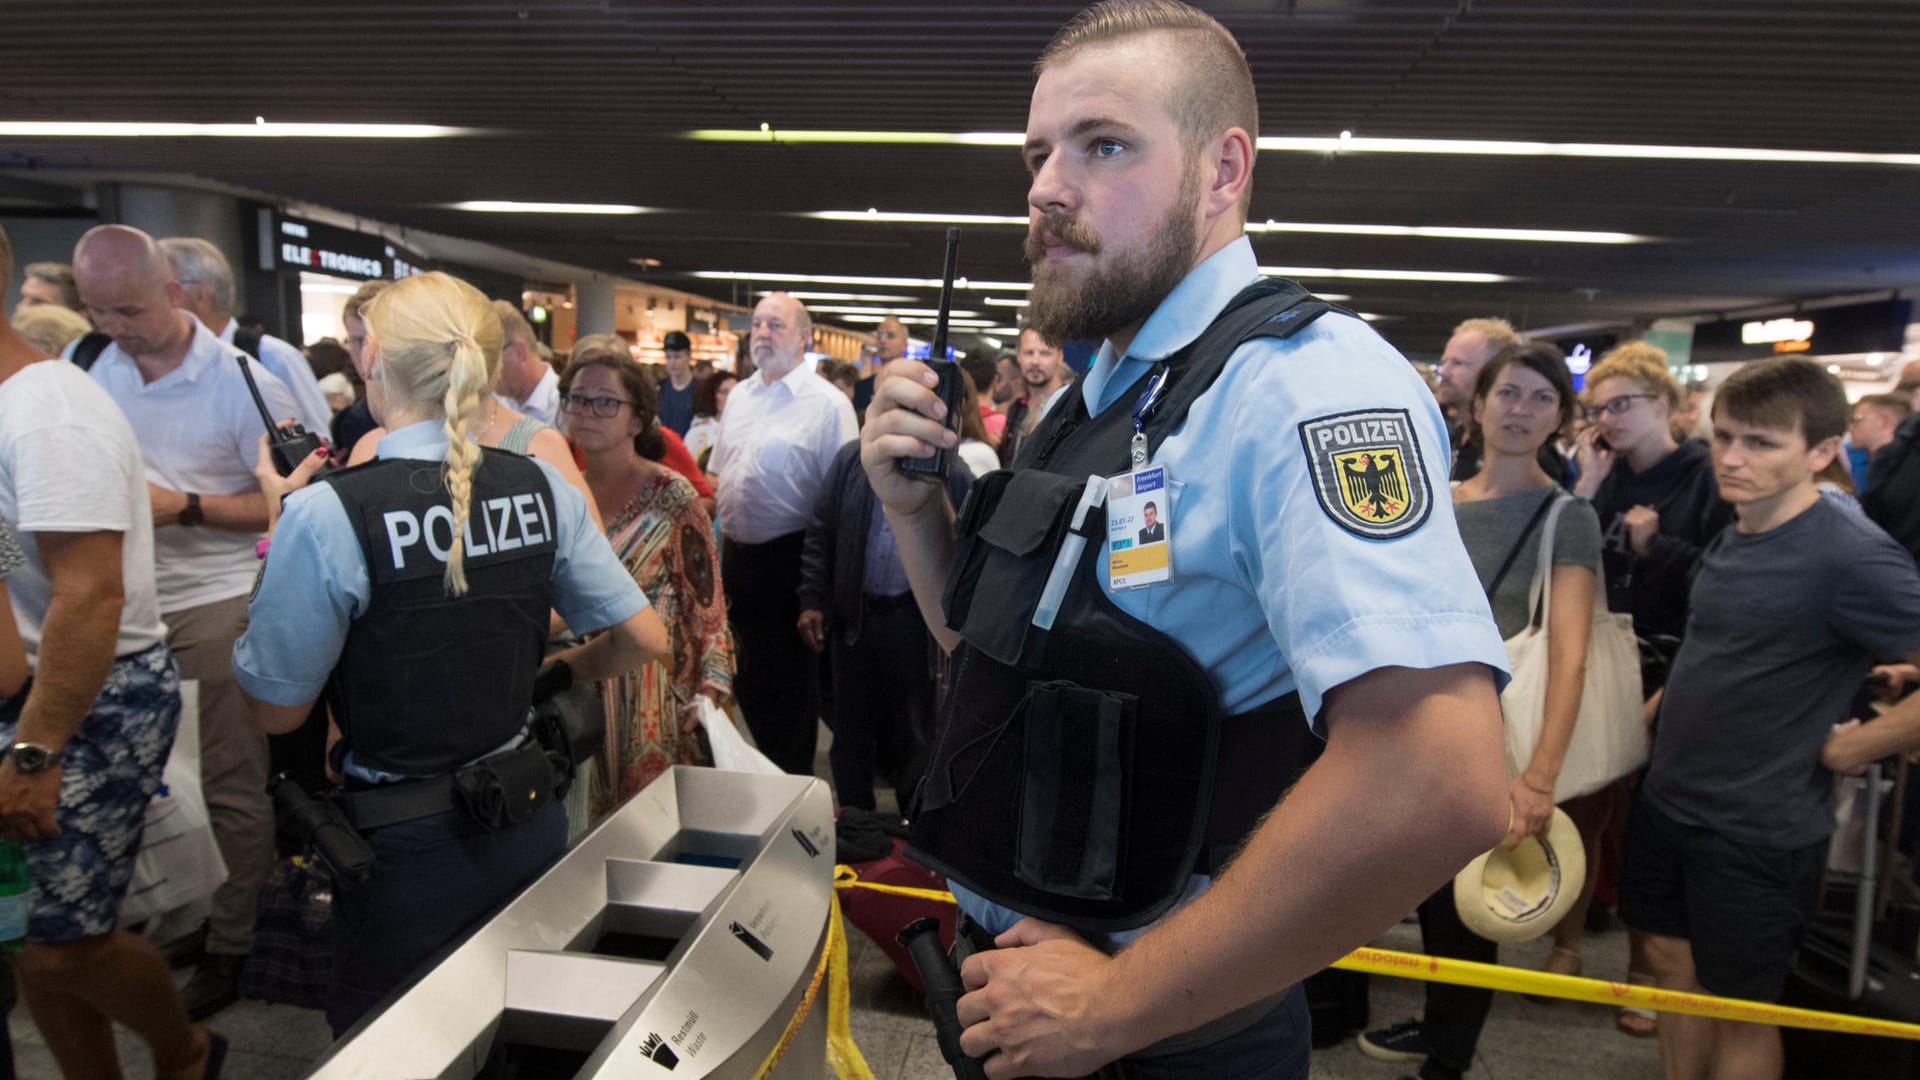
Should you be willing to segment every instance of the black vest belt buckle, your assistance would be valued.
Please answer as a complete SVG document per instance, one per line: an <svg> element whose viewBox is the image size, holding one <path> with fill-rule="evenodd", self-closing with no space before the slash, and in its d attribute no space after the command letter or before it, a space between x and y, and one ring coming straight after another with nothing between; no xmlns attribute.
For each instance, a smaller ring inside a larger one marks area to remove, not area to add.
<svg viewBox="0 0 1920 1080"><path fill-rule="evenodd" d="M495 755L455 771L452 776L454 801L468 815L491 831L522 823L554 796L554 779L552 766L545 751L535 742L520 748Z"/></svg>

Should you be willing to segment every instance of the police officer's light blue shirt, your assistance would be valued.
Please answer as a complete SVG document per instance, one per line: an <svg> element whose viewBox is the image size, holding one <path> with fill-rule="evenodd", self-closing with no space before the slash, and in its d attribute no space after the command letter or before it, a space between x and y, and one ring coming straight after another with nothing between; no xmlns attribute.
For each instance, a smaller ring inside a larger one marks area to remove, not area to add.
<svg viewBox="0 0 1920 1080"><path fill-rule="evenodd" d="M1326 692L1375 669L1390 666L1427 669L1465 662L1486 664L1505 682L1507 655L1455 526L1448 484L1450 445L1437 403L1408 362L1361 320L1330 312L1287 339L1257 339L1236 350L1215 385L1194 403L1185 422L1160 445L1151 462L1169 469L1172 509L1168 522L1173 578L1171 584L1111 593L1117 606L1182 643L1213 679L1227 714L1243 713L1296 690L1307 716L1317 724ZM1431 506L1423 523L1393 540L1368 539L1342 527L1317 493L1302 427L1338 414L1404 409L1411 420ZM1133 407L1153 367L1200 336L1233 297L1260 277L1251 244L1243 236L1193 269L1144 323L1124 358L1105 342L1079 387L1090 413ZM967 914L989 930L1003 930L1019 916L956 888ZM1197 877L1188 898L1205 888Z"/></svg>
<svg viewBox="0 0 1920 1080"><path fill-rule="evenodd" d="M288 496L257 590L249 606L249 627L233 648L233 666L238 683L253 697L278 705L300 705L317 699L345 644L350 623L366 611L372 590L363 554L340 499L331 486L321 482ZM547 463L532 459L545 475L553 496L555 540L551 603L570 627L582 633L620 623L650 605L590 518L584 497ZM444 461L448 444L440 420L417 423L387 434L379 443L378 457Z"/></svg>

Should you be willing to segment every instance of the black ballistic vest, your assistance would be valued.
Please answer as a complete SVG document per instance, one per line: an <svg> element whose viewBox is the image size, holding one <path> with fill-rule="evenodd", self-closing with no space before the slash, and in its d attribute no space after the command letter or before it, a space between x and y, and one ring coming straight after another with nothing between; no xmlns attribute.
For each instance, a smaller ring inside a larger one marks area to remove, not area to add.
<svg viewBox="0 0 1920 1080"><path fill-rule="evenodd" d="M363 552L372 584L368 610L351 623L344 649L329 681L329 699L339 726L359 765L418 778L445 773L496 748L522 730L528 722L533 680L547 639L555 532L553 499L547 480L534 461L507 452L486 450L473 478L464 567L470 590L457 598L446 593L445 556L453 535L452 516L439 462L400 458L382 459L324 477L339 495Z"/></svg>
<svg viewBox="0 0 1920 1080"><path fill-rule="evenodd" d="M1214 873L1318 751L1295 693L1234 717L1223 716L1215 684L1182 644L1119 609L1101 586L1096 569L1107 548L1105 512L1091 513L1079 531L1087 542L1050 632L1032 625L1032 615L1090 475L1111 476L1129 468L1133 410L1128 404L1143 382L1094 418L1077 387L1041 422L1011 471L991 472L976 482L958 516L955 558L944 598L947 620L964 638L953 656L931 757L912 815L912 856L982 896L1023 913L1093 932L1140 927L1168 911L1194 872ZM1193 402L1216 381L1234 349L1255 337L1285 338L1331 309L1293 282L1265 281L1245 289L1195 342L1166 360L1170 386L1145 426L1150 452L1183 423Z"/></svg>

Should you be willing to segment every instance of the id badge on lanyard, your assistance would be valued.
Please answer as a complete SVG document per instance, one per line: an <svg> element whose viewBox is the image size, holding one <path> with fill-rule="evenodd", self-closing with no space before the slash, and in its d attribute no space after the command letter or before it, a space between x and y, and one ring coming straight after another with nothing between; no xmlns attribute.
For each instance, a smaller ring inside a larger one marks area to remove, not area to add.
<svg viewBox="0 0 1920 1080"><path fill-rule="evenodd" d="M1133 408L1130 469L1107 479L1107 553L1110 587L1115 590L1142 588L1172 581L1173 508L1171 498L1171 477L1164 465L1148 465L1149 447L1144 428L1169 384L1169 370L1163 367L1153 375Z"/></svg>

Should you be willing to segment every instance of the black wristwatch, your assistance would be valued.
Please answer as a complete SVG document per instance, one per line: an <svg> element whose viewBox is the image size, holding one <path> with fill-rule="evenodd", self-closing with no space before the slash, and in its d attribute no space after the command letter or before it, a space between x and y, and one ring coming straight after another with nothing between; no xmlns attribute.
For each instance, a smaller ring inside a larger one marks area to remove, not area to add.
<svg viewBox="0 0 1920 1080"><path fill-rule="evenodd" d="M178 513L177 524L184 526L198 526L204 523L205 517L200 502L200 495L189 492L186 496L186 506Z"/></svg>
<svg viewBox="0 0 1920 1080"><path fill-rule="evenodd" d="M62 752L38 744L22 742L17 742L6 751L13 763L17 772L24 775L39 773L60 764Z"/></svg>

